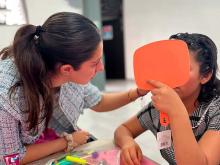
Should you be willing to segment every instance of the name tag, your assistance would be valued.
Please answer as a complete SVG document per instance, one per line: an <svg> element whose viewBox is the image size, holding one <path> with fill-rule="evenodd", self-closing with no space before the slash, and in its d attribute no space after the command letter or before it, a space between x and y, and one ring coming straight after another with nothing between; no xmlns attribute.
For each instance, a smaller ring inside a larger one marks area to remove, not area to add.
<svg viewBox="0 0 220 165"><path fill-rule="evenodd" d="M171 130L164 130L166 131L158 132L157 135L157 141L158 147L161 151L161 149L169 148L171 145Z"/></svg>

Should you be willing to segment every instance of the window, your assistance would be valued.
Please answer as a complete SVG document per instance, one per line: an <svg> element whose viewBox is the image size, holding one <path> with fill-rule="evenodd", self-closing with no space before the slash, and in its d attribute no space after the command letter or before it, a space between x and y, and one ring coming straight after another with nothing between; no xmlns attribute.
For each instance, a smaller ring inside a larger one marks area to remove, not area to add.
<svg viewBox="0 0 220 165"><path fill-rule="evenodd" d="M26 10L24 1L22 0L0 0L0 25L17 25L26 24L27 22Z"/></svg>

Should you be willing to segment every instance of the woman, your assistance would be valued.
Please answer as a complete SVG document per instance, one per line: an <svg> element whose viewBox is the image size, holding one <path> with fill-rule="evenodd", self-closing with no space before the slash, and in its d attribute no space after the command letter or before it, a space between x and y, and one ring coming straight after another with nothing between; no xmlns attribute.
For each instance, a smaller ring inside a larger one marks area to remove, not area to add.
<svg viewBox="0 0 220 165"><path fill-rule="evenodd" d="M152 99L151 103L135 116L118 127L115 133L115 138L116 144L120 146L122 150L121 155L121 160L123 164L130 165L139 165L142 158L142 154L140 148L133 139L148 129L157 137L163 158L170 164L187 165L218 165L220 162L220 98L219 81L216 76L217 68L217 48L210 38L201 34L197 34L179 33L170 37L170 39L174 39L183 40L188 46L190 54L190 74L188 82L182 86L172 89L168 86L158 81L152 80L148 82L155 87L151 92L152 94ZM168 114L170 121L170 125L166 127L161 126L159 119L159 112L163 112ZM170 130L173 137L169 137ZM162 136L165 138L160 138Z"/></svg>
<svg viewBox="0 0 220 165"><path fill-rule="evenodd" d="M76 124L78 119L84 108L90 108L98 112L109 111L129 103L146 92L133 89L127 92L111 94L101 94L96 87L92 86L89 82L97 73L103 70L102 57L103 44L98 29L90 20L79 14L68 12L61 12L53 15L48 18L42 26L26 25L20 28L15 34L13 45L5 49L1 52L2 60L0 64L0 127L0 164L11 159L15 160L20 160L20 164L25 164L62 150L71 150L78 145L86 143L89 137L89 132L78 130ZM42 143L35 143L48 125L59 133L63 133L63 137L57 137L50 141Z"/></svg>

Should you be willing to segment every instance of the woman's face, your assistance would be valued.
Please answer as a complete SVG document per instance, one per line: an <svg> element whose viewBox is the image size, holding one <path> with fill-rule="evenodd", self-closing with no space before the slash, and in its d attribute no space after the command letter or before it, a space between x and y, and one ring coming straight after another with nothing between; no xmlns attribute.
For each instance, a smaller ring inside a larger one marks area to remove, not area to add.
<svg viewBox="0 0 220 165"><path fill-rule="evenodd" d="M102 61L103 51L103 44L104 43L100 42L97 48L94 52L91 59L88 60L82 63L79 69L78 70L74 70L73 74L71 74L71 81L72 81L79 84L86 84L95 76L97 72L100 72L104 70L104 66Z"/></svg>
<svg viewBox="0 0 220 165"><path fill-rule="evenodd" d="M190 70L189 79L183 86L175 88L175 90L183 101L185 99L190 99L197 98L200 92L201 86L202 81L203 83L203 76L201 76L199 72L200 68L199 63L195 60L195 56L196 55L192 54L190 56Z"/></svg>

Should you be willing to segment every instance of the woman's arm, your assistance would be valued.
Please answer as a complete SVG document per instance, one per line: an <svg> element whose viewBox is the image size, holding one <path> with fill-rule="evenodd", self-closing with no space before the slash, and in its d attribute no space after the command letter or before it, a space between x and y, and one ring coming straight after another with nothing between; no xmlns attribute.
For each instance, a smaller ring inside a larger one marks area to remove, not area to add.
<svg viewBox="0 0 220 165"><path fill-rule="evenodd" d="M19 154L20 157L23 157L21 161L21 163L25 164L32 161L37 160L44 157L56 152L64 150L67 146L67 141L63 138L58 139L53 141L40 144L34 144L26 146L23 145L22 143L19 126L20 126L18 121L10 114L1 107L0 108L0 116L2 117L0 121L0 132L1 130L0 139L0 156L7 156L13 154ZM26 147L26 151L25 153L25 149L24 147ZM17 153L14 152L17 151Z"/></svg>
<svg viewBox="0 0 220 165"><path fill-rule="evenodd" d="M20 164L26 164L36 160L38 160L49 155L57 152L62 151L67 148L67 143L65 139L64 138L60 138L55 140L43 143L37 144L33 144L26 146L26 151L25 155L21 161Z"/></svg>
<svg viewBox="0 0 220 165"><path fill-rule="evenodd" d="M25 164L42 158L54 153L67 149L67 139L63 138L58 138L60 139L53 140L51 141L38 144L33 144L26 146L26 152L24 157L22 160L22 164ZM85 131L79 130L81 131L76 131L69 135L72 135L73 143L74 141L73 147L77 147L79 145L85 144L87 141L89 137L89 133ZM42 152L39 152L40 151Z"/></svg>
<svg viewBox="0 0 220 165"><path fill-rule="evenodd" d="M104 93L100 102L96 105L90 108L93 110L99 112L104 112L113 110L121 107L135 100L140 97L145 95L146 93L147 95L147 91L143 91L139 89L132 89L126 92L108 93Z"/></svg>

